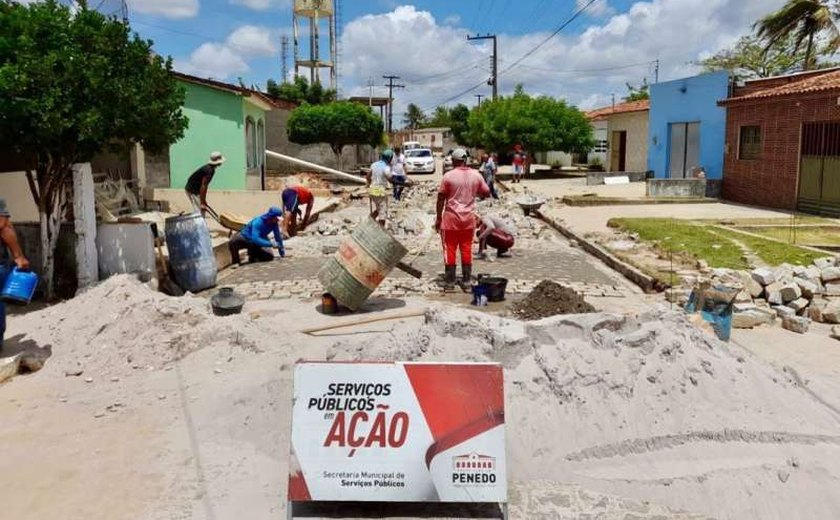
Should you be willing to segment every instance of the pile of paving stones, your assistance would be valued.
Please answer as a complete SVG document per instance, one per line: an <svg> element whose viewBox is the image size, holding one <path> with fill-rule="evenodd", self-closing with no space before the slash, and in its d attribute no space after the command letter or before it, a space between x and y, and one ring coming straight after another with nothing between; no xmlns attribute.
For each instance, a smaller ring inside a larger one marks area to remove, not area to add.
<svg viewBox="0 0 840 520"><path fill-rule="evenodd" d="M815 260L810 266L783 264L775 268L758 268L750 272L725 269L710 269L708 280L714 286L728 287L739 291L734 303L733 328L751 328L764 324L773 324L778 318L784 328L799 333L807 332L812 321L831 324L840 324L840 257L826 257ZM668 291L666 295L670 301L683 304L691 290L684 287ZM835 326L831 336L840 339L840 326Z"/></svg>

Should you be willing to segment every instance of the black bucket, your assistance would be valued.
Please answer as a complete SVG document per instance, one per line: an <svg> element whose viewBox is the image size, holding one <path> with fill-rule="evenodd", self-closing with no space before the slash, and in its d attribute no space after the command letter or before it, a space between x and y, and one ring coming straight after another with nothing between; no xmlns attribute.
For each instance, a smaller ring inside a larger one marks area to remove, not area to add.
<svg viewBox="0 0 840 520"><path fill-rule="evenodd" d="M500 277L480 277L478 283L486 287L486 292L488 301L493 302L505 301L505 292L508 281L508 279Z"/></svg>

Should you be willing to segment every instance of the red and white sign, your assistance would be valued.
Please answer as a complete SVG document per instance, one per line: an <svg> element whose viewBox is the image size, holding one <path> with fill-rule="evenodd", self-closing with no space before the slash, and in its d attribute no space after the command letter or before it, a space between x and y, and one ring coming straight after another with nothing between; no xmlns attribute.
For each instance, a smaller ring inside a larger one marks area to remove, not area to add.
<svg viewBox="0 0 840 520"><path fill-rule="evenodd" d="M503 371L499 364L362 363L303 363L295 367L290 472L288 495L290 501L507 502L504 418Z"/></svg>

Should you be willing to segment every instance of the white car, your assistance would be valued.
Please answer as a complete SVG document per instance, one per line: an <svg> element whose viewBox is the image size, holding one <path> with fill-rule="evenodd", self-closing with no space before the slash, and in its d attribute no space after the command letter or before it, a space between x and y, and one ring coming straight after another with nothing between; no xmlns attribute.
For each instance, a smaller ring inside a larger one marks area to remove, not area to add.
<svg viewBox="0 0 840 520"><path fill-rule="evenodd" d="M435 173L435 159L431 150L427 148L420 148L406 151L405 154L406 160L404 166L406 173L422 174L431 174Z"/></svg>

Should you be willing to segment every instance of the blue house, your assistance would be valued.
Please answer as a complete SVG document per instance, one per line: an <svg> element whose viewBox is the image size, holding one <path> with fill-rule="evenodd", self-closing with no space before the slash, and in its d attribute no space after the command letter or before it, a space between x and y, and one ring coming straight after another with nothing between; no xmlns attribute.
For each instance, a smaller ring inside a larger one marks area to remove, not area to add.
<svg viewBox="0 0 840 520"><path fill-rule="evenodd" d="M729 96L730 76L728 72L722 71L652 85L650 91L650 109L648 155L648 169L653 171L656 178L691 178L702 167L708 180L722 180L726 131L726 109L717 105L719 101Z"/></svg>

